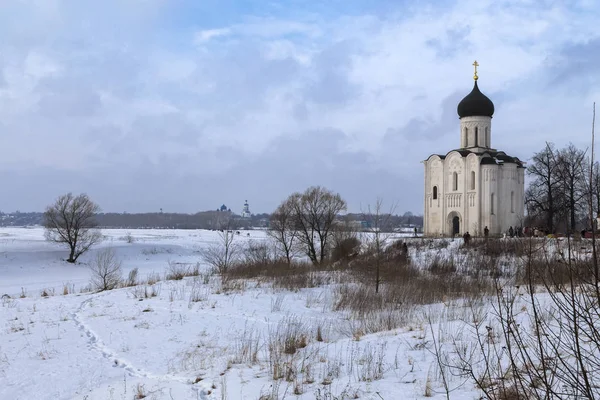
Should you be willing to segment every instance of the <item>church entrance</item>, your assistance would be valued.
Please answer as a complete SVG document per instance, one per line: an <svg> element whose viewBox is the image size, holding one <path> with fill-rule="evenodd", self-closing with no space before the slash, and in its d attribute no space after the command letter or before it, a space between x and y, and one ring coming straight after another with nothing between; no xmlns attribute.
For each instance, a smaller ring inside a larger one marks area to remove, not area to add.
<svg viewBox="0 0 600 400"><path fill-rule="evenodd" d="M452 231L453 235L457 235L459 232L459 218L458 216L454 216L452 220Z"/></svg>
<svg viewBox="0 0 600 400"><path fill-rule="evenodd" d="M447 234L452 237L453 236L458 235L460 232L461 218L459 213L455 211L453 211L448 215L447 220Z"/></svg>

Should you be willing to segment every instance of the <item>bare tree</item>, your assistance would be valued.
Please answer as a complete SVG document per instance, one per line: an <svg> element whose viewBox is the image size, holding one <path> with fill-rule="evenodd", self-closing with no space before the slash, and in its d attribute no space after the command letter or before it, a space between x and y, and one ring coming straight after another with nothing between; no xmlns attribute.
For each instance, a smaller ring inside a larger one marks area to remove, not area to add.
<svg viewBox="0 0 600 400"><path fill-rule="evenodd" d="M577 220L577 216L584 208L583 200L586 193L586 176L585 172L588 170L586 166L587 162L584 150L577 149L573 144L569 144L566 148L560 150L556 161L558 165L558 178L561 183L561 195L566 206L566 210L568 214L569 229L571 233L576 230Z"/></svg>
<svg viewBox="0 0 600 400"><path fill-rule="evenodd" d="M327 256L329 248L329 242L334 224L335 220L339 213L346 210L347 204L338 193L334 193L323 187L318 186L309 188L303 193L296 193L291 195L288 200L292 206L294 218L294 224L298 233L298 241L303 245L310 260L316 265L323 263Z"/></svg>
<svg viewBox="0 0 600 400"><path fill-rule="evenodd" d="M44 216L44 225L46 229L45 236L47 240L59 243L63 243L67 245L70 251L67 262L75 263L79 256L87 251L95 244L101 241L102 236L97 226L95 216L100 210L99 206L90 199L86 194L81 194L75 197L72 193L68 193L59 197L54 204L47 207Z"/></svg>
<svg viewBox="0 0 600 400"><path fill-rule="evenodd" d="M214 244L202 250L201 255L205 262L217 270L218 274L226 274L231 266L238 260L240 253L240 247L235 240L235 235L233 231L226 229L224 229L218 233L219 237L219 241L218 244Z"/></svg>
<svg viewBox="0 0 600 400"><path fill-rule="evenodd" d="M117 257L115 251L111 247L97 252L95 258L90 264L90 269L92 274L91 281L92 286L97 290L102 291L115 289L122 283L122 273L121 262Z"/></svg>
<svg viewBox="0 0 600 400"><path fill-rule="evenodd" d="M535 154L532 159L532 163L527 169L527 173L534 179L529 186L526 192L526 202L530 213L542 217L549 232L554 232L555 226L555 218L557 213L560 209L558 200L559 196L560 182L554 147L551 143L546 143L545 149Z"/></svg>
<svg viewBox="0 0 600 400"><path fill-rule="evenodd" d="M268 236L274 240L277 251L284 256L288 265L292 262L297 250L297 245L298 231L296 230L294 214L294 207L292 201L288 198L280 204L271 216L269 229L267 232Z"/></svg>
<svg viewBox="0 0 600 400"><path fill-rule="evenodd" d="M379 197L372 208L369 204L366 214L364 213L363 218L367 223L368 227L363 241L367 244L368 250L373 256L373 260L375 264L375 292L378 293L381 281L381 266L383 262L384 254L389 240L392 234L389 228L391 217L395 210L396 205L392 205L387 213L383 213L383 200Z"/></svg>

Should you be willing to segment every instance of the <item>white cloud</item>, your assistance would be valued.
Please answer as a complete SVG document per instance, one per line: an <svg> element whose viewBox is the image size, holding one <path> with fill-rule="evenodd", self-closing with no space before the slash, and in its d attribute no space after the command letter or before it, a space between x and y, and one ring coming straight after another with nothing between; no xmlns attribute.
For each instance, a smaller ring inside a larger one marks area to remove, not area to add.
<svg viewBox="0 0 600 400"><path fill-rule="evenodd" d="M203 44L212 40L213 39L230 35L232 30L225 28L221 29L216 29L202 30L196 33L195 40L196 44Z"/></svg>
<svg viewBox="0 0 600 400"><path fill-rule="evenodd" d="M421 161L433 152L444 152L458 145L458 122L454 104L471 90L474 58L480 62L480 88L496 102L493 145L526 159L548 139L560 146L571 140L584 144L589 130L588 105L594 90L571 92L560 84L578 73L569 69L574 55L565 50L574 47L581 63L596 53L586 47L600 36L595 28L600 6L589 3L574 7L558 1L532 2L461 0L441 8L425 7L401 8L384 16L359 15L328 18L306 13L297 18L244 16L217 29L197 29L196 21L186 26L165 26L160 13L176 13L173 3L153 2L136 14L132 5L116 2L87 11L56 0L52 12L22 16L31 19L25 41L16 21L0 20L3 78L0 82L0 120L7 135L0 135L0 147L14 149L0 161L0 172L18 169L32 173L50 167L78 171L89 179L110 179L118 168L120 180L138 188L153 181L156 192L165 191L152 177L158 168L166 174L188 172L190 181L210 182L215 197L208 205L197 199L172 201L188 210L211 207L219 194L243 196L268 175L270 191L263 199L254 199L255 209L266 211L287 194L289 176L301 177L304 184L334 183L338 191L351 193L351 206L372 201L371 193L354 189L363 183L338 176L359 159L371 191L400 202L400 209L420 212L422 187L399 191L404 184L420 185ZM303 152L301 160L330 168L308 168L271 156L272 150L287 154L290 159L294 150ZM113 193L103 208L120 210L131 201L129 193ZM32 194L17 192L11 199L0 200L0 209L22 208L18 203ZM238 174L244 171L248 178L236 180L237 191L227 188L226 173ZM380 169L398 182L376 181ZM42 25L51 21L56 29L44 31ZM322 146L328 134L336 137ZM35 198L55 197L45 192Z"/></svg>

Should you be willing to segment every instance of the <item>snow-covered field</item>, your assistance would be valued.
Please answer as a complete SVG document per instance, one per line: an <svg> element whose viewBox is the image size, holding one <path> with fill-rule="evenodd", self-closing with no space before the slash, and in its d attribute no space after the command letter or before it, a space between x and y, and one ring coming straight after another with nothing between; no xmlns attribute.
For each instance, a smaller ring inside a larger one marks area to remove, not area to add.
<svg viewBox="0 0 600 400"><path fill-rule="evenodd" d="M134 243L125 241L126 230L104 230L105 241L73 266L61 260L68 255L63 247L44 241L42 228L0 228L0 295L5 294L0 309L0 399L132 399L145 397L151 399L392 399L445 398L436 371L429 328L422 313L415 313L404 328L372 334L358 335L351 328L355 322L350 314L332 310L332 288L327 285L292 292L254 283L224 291L218 277L205 275L98 293L80 293L89 284L90 272L86 264L101 247L112 247L122 261L125 274L133 268L139 268L141 279L154 272L163 276L169 262L194 264L201 261L200 249L219 240L216 232L196 230L130 230ZM477 399L478 393L472 384L465 383L452 392L452 399ZM264 231L244 231L236 238L241 242L265 239ZM437 313L444 304L427 307Z"/></svg>

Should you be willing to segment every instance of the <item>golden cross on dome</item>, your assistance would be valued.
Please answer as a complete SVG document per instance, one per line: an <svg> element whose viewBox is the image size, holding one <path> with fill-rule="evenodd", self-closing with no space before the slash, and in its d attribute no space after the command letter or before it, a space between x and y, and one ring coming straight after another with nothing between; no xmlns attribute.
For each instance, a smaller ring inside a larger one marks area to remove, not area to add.
<svg viewBox="0 0 600 400"><path fill-rule="evenodd" d="M477 69L478 65L479 67L479 63L475 60L473 64L472 64L474 67L474 80L476 81L478 80Z"/></svg>

